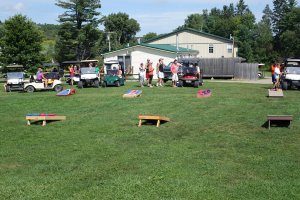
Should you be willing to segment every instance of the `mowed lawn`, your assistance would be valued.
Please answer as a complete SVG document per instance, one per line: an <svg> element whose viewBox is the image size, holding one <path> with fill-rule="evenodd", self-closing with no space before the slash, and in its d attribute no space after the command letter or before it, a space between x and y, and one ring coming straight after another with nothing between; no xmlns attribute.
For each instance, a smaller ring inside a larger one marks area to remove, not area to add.
<svg viewBox="0 0 300 200"><path fill-rule="evenodd" d="M49 92L22 93L16 92L6 93L1 89L0 96L0 199L218 199L300 199L300 90L284 91L285 97L274 99L266 97L268 88L272 85L232 83L218 83L207 81L201 88L212 90L213 94L210 98L196 99L197 88L179 88L165 87L143 88L142 96L138 98L122 98L122 94L129 89L141 89L136 82L129 82L125 87L92 88L76 89L76 95L65 97L57 97L53 91ZM53 113L66 116L68 120L48 123L44 127L39 124L26 125L25 117L26 113ZM273 127L269 130L265 127L267 114L286 114L295 116L290 128L284 126ZM171 121L163 124L158 128L154 125L138 125L138 114L157 114L169 117Z"/></svg>

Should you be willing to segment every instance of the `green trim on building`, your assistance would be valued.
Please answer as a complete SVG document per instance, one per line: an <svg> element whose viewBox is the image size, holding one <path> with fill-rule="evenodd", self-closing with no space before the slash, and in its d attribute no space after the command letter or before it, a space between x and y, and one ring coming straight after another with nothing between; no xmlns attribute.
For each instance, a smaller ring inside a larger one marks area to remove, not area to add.
<svg viewBox="0 0 300 200"><path fill-rule="evenodd" d="M102 54L105 55L115 52L131 48L136 47L143 47L155 49L163 51L166 51L174 53L189 53L187 52L193 53L197 53L198 51L185 48L181 47L178 47L178 51L176 47L176 46L171 45L167 44L147 44L144 43L140 44L128 47L123 48L113 51Z"/></svg>

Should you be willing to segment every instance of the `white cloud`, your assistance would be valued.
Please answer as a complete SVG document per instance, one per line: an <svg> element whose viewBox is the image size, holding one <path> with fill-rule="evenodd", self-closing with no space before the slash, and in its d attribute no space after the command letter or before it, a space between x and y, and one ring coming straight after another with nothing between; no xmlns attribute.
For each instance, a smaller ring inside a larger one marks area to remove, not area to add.
<svg viewBox="0 0 300 200"><path fill-rule="evenodd" d="M13 10L16 12L21 12L25 9L25 5L23 3L19 2L14 5L13 6Z"/></svg>

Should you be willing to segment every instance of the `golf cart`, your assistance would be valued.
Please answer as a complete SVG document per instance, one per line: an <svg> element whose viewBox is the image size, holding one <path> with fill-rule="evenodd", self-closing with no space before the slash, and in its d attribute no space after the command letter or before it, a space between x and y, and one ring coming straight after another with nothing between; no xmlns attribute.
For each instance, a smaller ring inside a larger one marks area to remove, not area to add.
<svg viewBox="0 0 300 200"><path fill-rule="evenodd" d="M289 58L285 60L283 73L280 78L281 80L281 86L283 90L292 89L290 88L295 88L299 89L300 87L300 58Z"/></svg>
<svg viewBox="0 0 300 200"><path fill-rule="evenodd" d="M21 65L10 65L6 67L7 72L6 75L6 84L4 85L5 89L6 92L17 91L23 91L24 87L24 77L25 79L24 67Z"/></svg>
<svg viewBox="0 0 300 200"><path fill-rule="evenodd" d="M63 90L63 88L61 80L58 79L60 78L56 73L50 72L49 73L45 73L45 78L47 79L48 85L49 86L45 87L44 82L39 81L31 78L30 81L31 82L24 83L24 91L31 93L32 92L40 90L53 90L57 92L59 92Z"/></svg>
<svg viewBox="0 0 300 200"><path fill-rule="evenodd" d="M185 86L189 86L198 87L203 85L203 81L202 77L203 73L200 71L202 71L200 67L200 60L197 58L181 58L177 61L183 65L181 66L183 67L179 68L178 73L179 80L177 86L181 87Z"/></svg>
<svg viewBox="0 0 300 200"><path fill-rule="evenodd" d="M81 67L80 70L80 79L77 84L78 88L80 89L84 87L90 86L99 87L99 78L97 73L95 67Z"/></svg>
<svg viewBox="0 0 300 200"><path fill-rule="evenodd" d="M81 62L79 61L65 61L61 63L61 69L65 69L65 68L69 69L67 68L71 65L75 65L73 66L79 67ZM79 74L75 74L75 76L73 78L73 84L76 85L80 80L80 76ZM71 79L70 74L68 74L64 75L64 76L66 83L69 83L67 84L71 85Z"/></svg>
<svg viewBox="0 0 300 200"><path fill-rule="evenodd" d="M192 86L198 88L200 84L201 86L203 83L202 78L201 78L199 73L197 73L197 66L193 65L189 65L191 66L183 66L179 72L178 75L179 79L178 84L179 87L188 86Z"/></svg>
<svg viewBox="0 0 300 200"><path fill-rule="evenodd" d="M120 62L116 61L112 60L104 63L104 76L102 80L102 87L111 86L116 86L118 87L122 85L125 85L124 69L122 67L119 63Z"/></svg>

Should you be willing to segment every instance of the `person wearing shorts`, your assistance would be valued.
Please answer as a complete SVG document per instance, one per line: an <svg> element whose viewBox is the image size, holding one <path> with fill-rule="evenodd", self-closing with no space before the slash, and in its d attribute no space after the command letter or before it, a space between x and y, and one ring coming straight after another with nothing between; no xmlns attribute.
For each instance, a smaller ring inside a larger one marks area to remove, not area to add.
<svg viewBox="0 0 300 200"><path fill-rule="evenodd" d="M156 70L157 72L158 77L158 81L156 85L157 86L161 86L162 88L163 84L164 73L163 71L165 70L163 70L165 66L163 62L163 58L160 58L158 63L157 64Z"/></svg>
<svg viewBox="0 0 300 200"><path fill-rule="evenodd" d="M176 84L178 80L178 73L177 75L178 71L178 67L182 65L176 61L178 60L176 59L175 59L171 66L172 80L172 86L175 87L176 87Z"/></svg>

